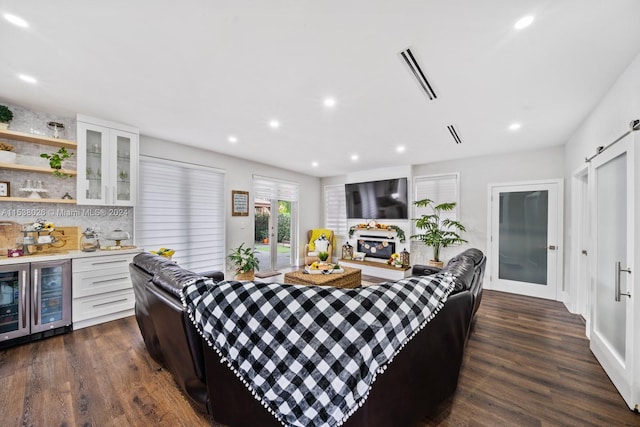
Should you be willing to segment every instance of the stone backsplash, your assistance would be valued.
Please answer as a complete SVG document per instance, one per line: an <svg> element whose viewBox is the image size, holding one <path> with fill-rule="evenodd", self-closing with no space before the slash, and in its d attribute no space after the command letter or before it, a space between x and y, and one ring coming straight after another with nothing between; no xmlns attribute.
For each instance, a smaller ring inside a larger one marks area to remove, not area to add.
<svg viewBox="0 0 640 427"><path fill-rule="evenodd" d="M117 228L128 231L133 239L122 244L133 244L134 208L106 206L80 206L71 204L51 203L3 202L0 197L0 221L10 221L23 224L43 218L57 226L78 226L83 229L92 228L101 231L101 245L109 245L114 243L106 238L109 232ZM76 141L76 117L62 117L48 113L33 111L23 107L4 102L0 99L0 104L5 105L13 112L14 117L9 126L9 130L50 137L54 137L54 130L49 128L47 123L52 121L64 124L65 129L59 132L59 138ZM30 194L20 191L26 180L31 180L35 183L42 180L42 186L49 192L41 194L43 198L62 198L67 192L74 200L76 196L76 177L61 179L47 173L25 172L4 169L0 169L0 181L9 182L11 196L27 198ZM23 164L47 166L48 160L40 158L40 153L51 153L57 151L56 147L5 139L0 139L14 146L18 158L17 163ZM76 157L75 155L63 163L64 169L76 169Z"/></svg>

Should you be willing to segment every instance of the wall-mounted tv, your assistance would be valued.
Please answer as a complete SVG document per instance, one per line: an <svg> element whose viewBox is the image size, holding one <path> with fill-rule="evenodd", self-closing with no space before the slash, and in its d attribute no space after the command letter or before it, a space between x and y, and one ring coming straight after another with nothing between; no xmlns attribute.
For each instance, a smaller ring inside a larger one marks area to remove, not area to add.
<svg viewBox="0 0 640 427"><path fill-rule="evenodd" d="M408 219L408 195L407 178L396 178L394 179L345 184L347 218L352 219Z"/></svg>

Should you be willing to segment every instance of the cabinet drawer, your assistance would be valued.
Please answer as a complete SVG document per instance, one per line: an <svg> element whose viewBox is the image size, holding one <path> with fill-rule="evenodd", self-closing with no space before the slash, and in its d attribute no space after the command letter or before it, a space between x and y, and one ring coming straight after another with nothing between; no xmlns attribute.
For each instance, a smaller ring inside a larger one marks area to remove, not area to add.
<svg viewBox="0 0 640 427"><path fill-rule="evenodd" d="M84 272L80 272L72 274L73 292L73 298L95 295L102 293L126 289L132 289L132 284L128 270L118 268L114 271L110 270L107 272L103 270Z"/></svg>
<svg viewBox="0 0 640 427"><path fill-rule="evenodd" d="M117 312L134 309L135 297L132 289L128 289L82 298L74 298L72 308L73 318L73 322L79 322L85 320L108 315Z"/></svg>
<svg viewBox="0 0 640 427"><path fill-rule="evenodd" d="M122 271L128 271L128 265L136 254L123 254L107 255L84 258L74 258L72 265L73 272L94 271L100 269L108 269L113 271L113 269L122 269Z"/></svg>

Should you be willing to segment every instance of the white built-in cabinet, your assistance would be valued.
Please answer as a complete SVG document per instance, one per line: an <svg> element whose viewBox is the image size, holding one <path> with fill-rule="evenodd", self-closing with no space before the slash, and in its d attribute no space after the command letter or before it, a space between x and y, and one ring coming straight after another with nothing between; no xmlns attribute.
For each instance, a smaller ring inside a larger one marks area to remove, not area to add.
<svg viewBox="0 0 640 427"><path fill-rule="evenodd" d="M136 253L116 253L105 255L101 253L93 257L74 258L72 262L72 316L74 329L78 329L133 315L134 313L135 297L128 267Z"/></svg>
<svg viewBox="0 0 640 427"><path fill-rule="evenodd" d="M122 125L82 115L77 115L77 142L78 146L77 183L77 203L87 205L135 206L138 174L139 142L139 136L138 129L126 125Z"/></svg>

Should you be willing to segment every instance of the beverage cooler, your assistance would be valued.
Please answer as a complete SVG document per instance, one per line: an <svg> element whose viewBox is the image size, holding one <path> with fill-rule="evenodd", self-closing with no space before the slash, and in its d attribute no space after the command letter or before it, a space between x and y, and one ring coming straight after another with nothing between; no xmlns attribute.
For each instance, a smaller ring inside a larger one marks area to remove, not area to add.
<svg viewBox="0 0 640 427"><path fill-rule="evenodd" d="M71 260L58 260L0 266L0 348L6 347L24 342L51 336L71 331Z"/></svg>

